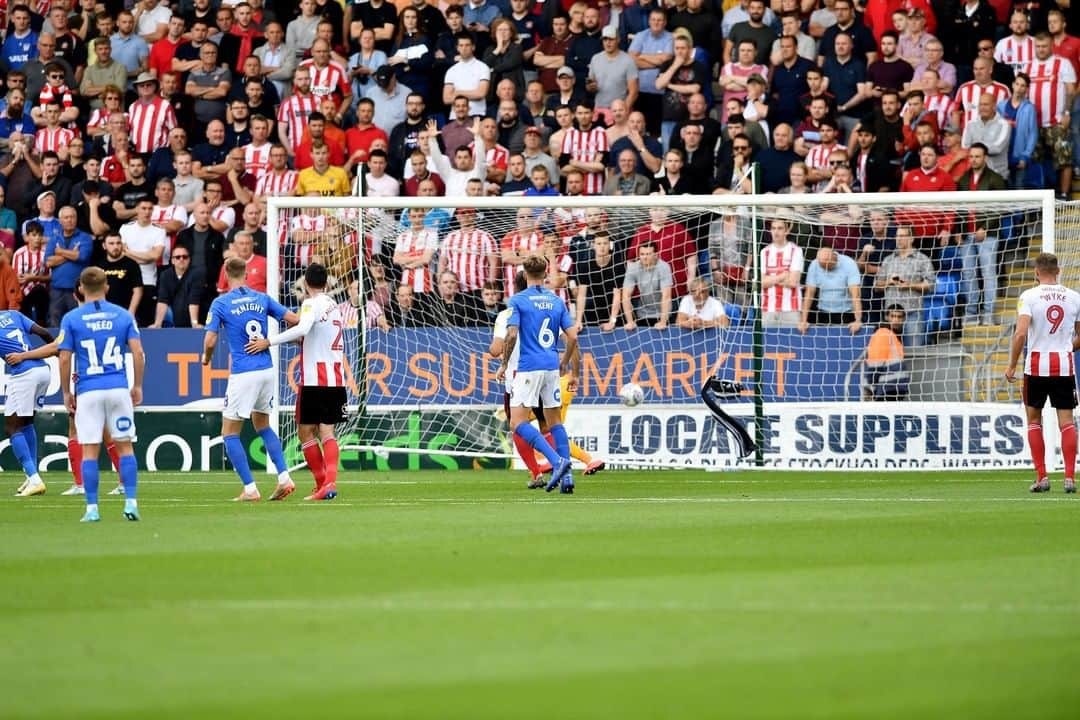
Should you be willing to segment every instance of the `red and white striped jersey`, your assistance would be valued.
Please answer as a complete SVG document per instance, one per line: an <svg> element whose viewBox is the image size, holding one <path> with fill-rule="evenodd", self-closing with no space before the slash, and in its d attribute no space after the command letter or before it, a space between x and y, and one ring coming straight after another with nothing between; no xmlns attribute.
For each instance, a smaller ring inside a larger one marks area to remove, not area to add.
<svg viewBox="0 0 1080 720"><path fill-rule="evenodd" d="M303 134L307 127L309 116L318 109L318 98L313 95L304 96L294 93L282 102L279 106L277 119L278 123L286 128L288 137L294 149L298 145Z"/></svg>
<svg viewBox="0 0 1080 720"><path fill-rule="evenodd" d="M12 260L12 265L16 275L50 275L50 271L46 264L45 248L44 244L38 251L31 250L30 245L24 245L15 251ZM38 281L31 281L21 284L23 295L27 295L36 287L46 284Z"/></svg>
<svg viewBox="0 0 1080 720"><path fill-rule="evenodd" d="M443 240L441 252L447 259L447 267L459 277L461 292L471 292L481 290L485 282L491 279L490 272L489 257L498 253L498 248L493 237L485 231L474 228L469 230L460 229L449 233Z"/></svg>
<svg viewBox="0 0 1080 720"><path fill-rule="evenodd" d="M1072 345L1076 323L1080 321L1080 294L1062 285L1043 285L1023 291L1018 301L1018 315L1031 317L1027 333L1027 354L1024 370L1025 375L1045 377L1070 376L1074 374Z"/></svg>
<svg viewBox="0 0 1080 720"><path fill-rule="evenodd" d="M1011 97L1011 93L1008 87L1001 83L994 81L986 87L980 86L973 80L962 84L958 89L949 111L961 113L961 128L978 116L978 100L984 94L990 94L994 96L996 104Z"/></svg>
<svg viewBox="0 0 1080 720"><path fill-rule="evenodd" d="M509 153L508 149L503 146L497 144L486 149L485 158L487 167L495 167L502 170L507 170L508 164ZM475 152L475 143L470 143L469 148L471 152Z"/></svg>
<svg viewBox="0 0 1080 720"><path fill-rule="evenodd" d="M437 233L430 229L423 229L419 231L406 230L397 237L394 255L403 254L408 258L419 258L429 251L437 251L439 247ZM402 268L401 284L411 286L415 293L430 292L433 286L433 279L429 264L418 267Z"/></svg>
<svg viewBox="0 0 1080 720"><path fill-rule="evenodd" d="M296 239L296 232L321 232L326 231L328 216L320 213L312 215L305 213L301 213L292 217L290 224L290 233L296 245L296 261L302 267L306 267L312 262L312 258L317 250L317 245L305 239Z"/></svg>
<svg viewBox="0 0 1080 720"><path fill-rule="evenodd" d="M279 174L269 170L258 179L255 192L256 196L292 196L295 192L298 175L297 171L287 169Z"/></svg>
<svg viewBox="0 0 1080 720"><path fill-rule="evenodd" d="M151 219L151 224L164 228L165 223L179 220L184 224L180 227L186 226L188 219L188 211L180 205L161 206L155 204L152 210ZM158 263L159 267L168 266L170 259L171 249L175 243L177 233L167 233L165 251Z"/></svg>
<svg viewBox="0 0 1080 720"><path fill-rule="evenodd" d="M804 262L802 250L794 243L786 242L782 247L771 243L761 250L761 265L763 277L789 272L794 272L801 277ZM802 290L799 286L792 288L778 284L763 290L762 301L762 312L784 312L801 310L801 302Z"/></svg>
<svg viewBox="0 0 1080 720"><path fill-rule="evenodd" d="M156 97L147 103L138 100L130 105L128 111L128 120L131 131L131 139L137 153L148 153L168 145L168 133L177 126L176 116L171 105L165 98Z"/></svg>
<svg viewBox="0 0 1080 720"><path fill-rule="evenodd" d="M256 176L257 180L261 178L270 171L270 152L272 145L269 141L257 147L251 143L243 146L245 154L245 167L246 171Z"/></svg>
<svg viewBox="0 0 1080 720"><path fill-rule="evenodd" d="M62 111L74 106L73 96L71 91L67 86L62 84L55 87L46 83L39 93L37 104L42 107L53 102L60 104Z"/></svg>
<svg viewBox="0 0 1080 720"><path fill-rule="evenodd" d="M924 101L927 112L932 113L937 122L937 128L945 128L949 123L947 118L953 102L949 95L941 93L926 95Z"/></svg>
<svg viewBox="0 0 1080 720"><path fill-rule="evenodd" d="M805 163L808 169L828 169L829 157L833 151L846 151L846 147L835 142L831 145L827 146L823 144L816 145L809 150L805 159ZM827 186L828 180L818 182L815 186L815 191L820 192Z"/></svg>
<svg viewBox="0 0 1080 720"><path fill-rule="evenodd" d="M92 110L87 126L87 131L93 128L99 128L106 129L110 111L104 108L100 108ZM126 125L130 128L130 120L126 113L124 115Z"/></svg>
<svg viewBox="0 0 1080 720"><path fill-rule="evenodd" d="M308 69L311 79L311 94L319 99L328 95L335 95L338 100L350 93L348 73L344 67L332 60L323 68L318 68L312 58L303 62L300 67Z"/></svg>
<svg viewBox="0 0 1080 720"><path fill-rule="evenodd" d="M994 53L995 61L1010 65L1014 71L1021 71L1023 66L1035 58L1035 40L1033 36L1028 35L1021 39L1017 39L1012 34L997 42Z"/></svg>
<svg viewBox="0 0 1080 720"><path fill-rule="evenodd" d="M39 129L36 133L34 147L36 153L40 154L46 151L51 151L55 152L61 147L66 147L76 135L75 131L64 127L60 127L55 129L43 128Z"/></svg>
<svg viewBox="0 0 1080 720"><path fill-rule="evenodd" d="M305 324L305 315L313 318L312 325L303 338L300 359L300 386L341 387L346 384L344 357L344 341L343 337L344 321L338 306L331 297L325 294L321 294L303 301L300 311L300 323Z"/></svg>
<svg viewBox="0 0 1080 720"><path fill-rule="evenodd" d="M588 131L584 131L574 128L570 128L565 131L560 152L569 155L571 159L584 162L602 162L604 153L609 150L606 129L597 126ZM594 195L602 193L606 175L602 171L595 173L585 173L584 195Z"/></svg>
<svg viewBox="0 0 1080 720"><path fill-rule="evenodd" d="M541 235L535 231L525 235L518 231L513 231L504 236L501 242L500 251L510 251L520 255L532 253L538 251L542 242ZM516 273L523 269L521 264L503 263L503 285L505 298L509 298L513 293L513 281Z"/></svg>
<svg viewBox="0 0 1080 720"><path fill-rule="evenodd" d="M1031 79L1029 98L1034 105L1038 114L1040 127L1051 127L1059 124L1065 112L1069 111L1066 83L1076 83L1076 75L1069 60L1056 55L1044 60L1033 60L1025 65L1023 70Z"/></svg>

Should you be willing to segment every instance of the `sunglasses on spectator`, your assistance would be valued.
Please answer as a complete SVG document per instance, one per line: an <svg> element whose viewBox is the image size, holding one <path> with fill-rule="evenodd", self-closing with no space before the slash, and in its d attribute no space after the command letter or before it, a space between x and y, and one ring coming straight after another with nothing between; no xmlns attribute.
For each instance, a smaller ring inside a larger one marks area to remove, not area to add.
<svg viewBox="0 0 1080 720"><path fill-rule="evenodd" d="M994 46L992 45L979 45L977 49L979 50L977 51L990 51L994 50Z"/></svg>
<svg viewBox="0 0 1080 720"><path fill-rule="evenodd" d="M847 167L849 162L844 161L830 161L830 166L835 167Z"/></svg>
<svg viewBox="0 0 1080 720"><path fill-rule="evenodd" d="M733 151L739 152L748 151L751 149L748 145L741 145L739 146L733 146Z"/></svg>
<svg viewBox="0 0 1080 720"><path fill-rule="evenodd" d="M175 260L189 260L191 256L184 254L173 254L172 257Z"/></svg>

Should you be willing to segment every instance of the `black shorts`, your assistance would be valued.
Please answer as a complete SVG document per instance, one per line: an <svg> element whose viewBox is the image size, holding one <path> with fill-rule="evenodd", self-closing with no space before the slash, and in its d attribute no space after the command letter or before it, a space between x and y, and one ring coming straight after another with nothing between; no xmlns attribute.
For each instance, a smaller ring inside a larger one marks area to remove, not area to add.
<svg viewBox="0 0 1080 720"><path fill-rule="evenodd" d="M1044 377L1025 375L1023 389L1024 404L1029 407L1043 409L1048 398L1053 409L1075 409L1078 405L1076 381L1074 376Z"/></svg>
<svg viewBox="0 0 1080 720"><path fill-rule="evenodd" d="M347 400L346 388L341 387L304 386L300 388L297 403L297 423L306 425L319 424L333 425L344 421L346 416Z"/></svg>

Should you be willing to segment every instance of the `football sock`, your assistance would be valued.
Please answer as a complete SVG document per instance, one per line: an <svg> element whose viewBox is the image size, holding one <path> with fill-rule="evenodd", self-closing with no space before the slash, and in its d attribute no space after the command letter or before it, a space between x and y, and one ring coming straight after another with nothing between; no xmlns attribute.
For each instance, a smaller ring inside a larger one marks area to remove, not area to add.
<svg viewBox="0 0 1080 720"><path fill-rule="evenodd" d="M28 479L37 473L36 464L32 457L27 442L27 440L21 429L10 436L11 449Z"/></svg>
<svg viewBox="0 0 1080 720"><path fill-rule="evenodd" d="M561 457L543 437L537 428L530 423L521 422L514 431L515 435L518 435L533 448L543 454L553 468L557 467L561 461Z"/></svg>
<svg viewBox="0 0 1080 720"><path fill-rule="evenodd" d="M1070 479L1075 479L1075 466L1077 454L1077 433L1075 425L1070 423L1061 429L1061 445L1065 468L1065 478Z"/></svg>
<svg viewBox="0 0 1080 720"><path fill-rule="evenodd" d="M134 455L118 456L118 470L121 482L124 488L125 498L132 500L136 499L137 473L137 462Z"/></svg>
<svg viewBox="0 0 1080 720"><path fill-rule="evenodd" d="M1037 423L1033 423L1028 425L1028 439L1033 462L1037 475L1037 481L1046 477L1045 456L1045 444L1041 424Z"/></svg>
<svg viewBox="0 0 1080 720"><path fill-rule="evenodd" d="M587 465L593 461L592 456L580 447L577 443L570 441L569 444L570 457L578 460Z"/></svg>
<svg viewBox="0 0 1080 720"><path fill-rule="evenodd" d="M106 445L106 450L111 462L114 471L119 472L120 466L120 456L115 444L116 443L111 442Z"/></svg>
<svg viewBox="0 0 1080 720"><path fill-rule="evenodd" d="M554 440L554 446L560 457L568 459L571 457L570 454L569 439L564 426L560 423L549 428L550 433Z"/></svg>
<svg viewBox="0 0 1080 720"><path fill-rule="evenodd" d="M317 440L312 439L302 444L302 450L306 463L314 478L317 488L322 486L325 480L325 473L323 455Z"/></svg>
<svg viewBox="0 0 1080 720"><path fill-rule="evenodd" d="M82 469L82 450L81 445L76 438L69 438L67 443L69 462L75 485L78 486L83 486Z"/></svg>
<svg viewBox="0 0 1080 720"><path fill-rule="evenodd" d="M81 465L82 475L85 491L85 496L87 505L97 505L98 501L99 479L99 471L97 459L84 459Z"/></svg>
<svg viewBox="0 0 1080 720"><path fill-rule="evenodd" d="M35 474L38 461L38 438L35 427L32 423L22 428L21 433L25 437L29 451L35 467Z"/></svg>
<svg viewBox="0 0 1080 720"><path fill-rule="evenodd" d="M336 483L340 453L338 443L335 438L328 438L322 442L324 465L325 483L332 484Z"/></svg>
<svg viewBox="0 0 1080 720"><path fill-rule="evenodd" d="M514 445L519 456L526 465L532 475L535 476L539 473L539 467L536 457L536 453L526 441L516 433L512 434Z"/></svg>
<svg viewBox="0 0 1080 720"><path fill-rule="evenodd" d="M262 440L268 456L273 463L278 474L287 473L288 466L285 460L280 440L274 429L267 427L257 432Z"/></svg>
<svg viewBox="0 0 1080 720"><path fill-rule="evenodd" d="M226 454L245 487L254 483L246 451L238 435L230 435L223 438Z"/></svg>

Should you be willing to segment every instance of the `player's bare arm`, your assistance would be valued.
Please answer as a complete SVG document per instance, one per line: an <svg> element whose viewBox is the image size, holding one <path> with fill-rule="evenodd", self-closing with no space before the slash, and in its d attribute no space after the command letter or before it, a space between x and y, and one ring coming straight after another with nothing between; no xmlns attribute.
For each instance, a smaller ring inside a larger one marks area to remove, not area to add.
<svg viewBox="0 0 1080 720"><path fill-rule="evenodd" d="M517 342L518 330L516 326L511 326L507 328L507 336L503 343L502 363L497 373L496 377L498 381L502 382L505 378L511 355Z"/></svg>
<svg viewBox="0 0 1080 720"><path fill-rule="evenodd" d="M576 392L580 376L580 349L576 329L572 327L563 331L565 337L566 337L565 348L560 365L560 374L569 374L567 387L572 392Z"/></svg>
<svg viewBox="0 0 1080 720"><path fill-rule="evenodd" d="M213 356L214 351L216 347L218 339L218 334L214 331L207 331L204 337L202 364L205 366L209 366Z"/></svg>
<svg viewBox="0 0 1080 720"><path fill-rule="evenodd" d="M70 413L74 413L76 409L75 397L71 390L72 384L71 372L72 370L72 352L68 349L59 351L60 379L63 396L64 406Z"/></svg>
<svg viewBox="0 0 1080 720"><path fill-rule="evenodd" d="M132 338L128 340L128 346L132 356L133 378L133 384L130 390L133 405L137 406L141 405L143 396L143 383L145 364L145 354L140 338Z"/></svg>
<svg viewBox="0 0 1080 720"><path fill-rule="evenodd" d="M299 316L291 311L285 315L285 322L293 326L288 330L279 334L272 339L266 338L253 338L245 345L245 350L249 355L265 351L271 346L291 342L302 339L311 329L315 321L315 314L310 304L306 302Z"/></svg>
<svg viewBox="0 0 1080 720"><path fill-rule="evenodd" d="M1010 342L1010 347L1009 364L1005 374L1006 380L1010 383L1016 382L1016 369L1027 338L1027 334L1031 320L1031 315L1020 315L1017 320L1016 328ZM1074 346L1076 341L1074 338Z"/></svg>

